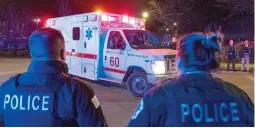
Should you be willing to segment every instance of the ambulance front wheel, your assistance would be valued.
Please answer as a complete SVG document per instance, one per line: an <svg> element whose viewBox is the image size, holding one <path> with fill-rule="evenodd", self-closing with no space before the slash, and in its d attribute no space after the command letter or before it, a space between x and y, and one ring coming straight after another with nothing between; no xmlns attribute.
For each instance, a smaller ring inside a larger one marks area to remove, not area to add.
<svg viewBox="0 0 255 128"><path fill-rule="evenodd" d="M128 90L133 94L131 95L138 97L142 97L147 90L150 89L151 85L149 84L145 73L141 72L134 72L136 73L132 73L129 77L127 81L127 86Z"/></svg>

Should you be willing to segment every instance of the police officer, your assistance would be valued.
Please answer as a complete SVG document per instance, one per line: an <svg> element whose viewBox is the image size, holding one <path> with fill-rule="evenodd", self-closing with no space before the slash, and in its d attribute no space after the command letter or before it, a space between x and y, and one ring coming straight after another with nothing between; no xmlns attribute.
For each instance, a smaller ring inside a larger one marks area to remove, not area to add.
<svg viewBox="0 0 255 128"><path fill-rule="evenodd" d="M219 51L219 48L216 35L211 35L208 37L198 33L192 33L180 39L177 49L178 53L176 58L177 64L178 77L164 82L160 85L151 89L145 94L137 108L133 114L127 126L148 126L155 127L170 126L174 127L179 126L254 126L254 106L244 91L233 85L218 78L214 78L209 72L219 66L216 62L213 52Z"/></svg>
<svg viewBox="0 0 255 128"><path fill-rule="evenodd" d="M229 42L229 46L227 48L227 69L229 72L229 66L231 62L232 64L232 70L235 71L235 63L236 55L235 51L236 51L234 46L233 43L234 43L233 40L230 40Z"/></svg>
<svg viewBox="0 0 255 128"><path fill-rule="evenodd" d="M11 78L3 84L0 88L0 122L4 123L5 126L49 126L47 127L57 126L61 127L66 126L107 126L107 124L98 101L92 88L79 79L71 76L67 74L67 66L65 63L65 48L64 39L61 33L55 29L47 28L41 28L32 33L29 42L30 52L32 59L27 71L27 72L18 75Z"/></svg>
<svg viewBox="0 0 255 128"><path fill-rule="evenodd" d="M247 66L247 70L249 73L249 63L251 54L251 50L249 46L248 40L245 40L245 43L243 47L242 45L241 54L242 62L241 71L244 71L245 65Z"/></svg>

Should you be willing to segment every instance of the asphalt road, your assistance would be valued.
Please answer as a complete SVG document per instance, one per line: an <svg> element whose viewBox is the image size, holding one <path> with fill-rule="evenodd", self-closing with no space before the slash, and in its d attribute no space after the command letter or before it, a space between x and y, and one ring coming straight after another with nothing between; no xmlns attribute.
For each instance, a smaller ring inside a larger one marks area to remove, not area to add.
<svg viewBox="0 0 255 128"><path fill-rule="evenodd" d="M107 120L109 125L110 126L114 126L118 127L125 126L127 123L131 115L140 99L132 96L127 90L120 88L108 86L104 86L94 83L88 82L92 87L95 91ZM253 75L249 74L239 73L225 72L227 73L218 73L214 75L218 77L219 77L229 82L233 83L245 91L246 91L250 98L254 101L254 79ZM0 58L0 84L10 77L10 76L26 71L26 69L29 64L30 60L28 59L12 59Z"/></svg>

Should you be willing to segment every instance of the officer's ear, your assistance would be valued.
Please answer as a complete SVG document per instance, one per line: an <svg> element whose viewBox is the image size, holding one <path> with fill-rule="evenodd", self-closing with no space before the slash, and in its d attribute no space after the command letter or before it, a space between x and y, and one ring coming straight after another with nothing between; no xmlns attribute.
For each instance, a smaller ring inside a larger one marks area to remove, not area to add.
<svg viewBox="0 0 255 128"><path fill-rule="evenodd" d="M66 55L65 54L65 50L63 49L61 50L60 59L64 61L65 61Z"/></svg>
<svg viewBox="0 0 255 128"><path fill-rule="evenodd" d="M180 75L184 73L184 70L185 66L183 60L179 58L176 58L176 65L177 71L177 75Z"/></svg>

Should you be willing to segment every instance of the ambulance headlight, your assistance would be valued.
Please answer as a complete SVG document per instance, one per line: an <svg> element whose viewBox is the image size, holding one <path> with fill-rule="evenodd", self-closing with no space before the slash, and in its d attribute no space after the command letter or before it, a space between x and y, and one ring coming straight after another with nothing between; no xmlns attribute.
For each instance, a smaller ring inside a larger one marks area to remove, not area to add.
<svg viewBox="0 0 255 128"><path fill-rule="evenodd" d="M165 69L166 71L165 66L165 61L155 61L153 62L152 63L152 71L156 74L165 74Z"/></svg>

